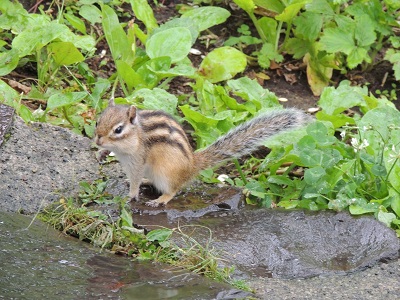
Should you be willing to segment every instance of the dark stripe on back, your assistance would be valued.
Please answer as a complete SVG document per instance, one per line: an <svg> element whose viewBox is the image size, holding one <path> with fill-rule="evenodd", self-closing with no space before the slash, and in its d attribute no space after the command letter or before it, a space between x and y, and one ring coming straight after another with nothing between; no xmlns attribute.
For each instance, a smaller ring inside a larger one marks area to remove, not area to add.
<svg viewBox="0 0 400 300"><path fill-rule="evenodd" d="M169 137L163 136L151 136L153 137L148 137L145 142L147 147L150 148L151 148L152 145L157 144L167 144L174 147L179 148L182 153L187 157L189 157L189 153L188 152L185 148L183 144L175 140L170 139Z"/></svg>
<svg viewBox="0 0 400 300"><path fill-rule="evenodd" d="M176 132L186 141L188 142L188 139L186 135L180 127L178 127L172 126L166 123L162 123L159 122L148 125L144 124L141 126L144 132L148 133L152 131L154 131L158 129L167 129L171 135Z"/></svg>

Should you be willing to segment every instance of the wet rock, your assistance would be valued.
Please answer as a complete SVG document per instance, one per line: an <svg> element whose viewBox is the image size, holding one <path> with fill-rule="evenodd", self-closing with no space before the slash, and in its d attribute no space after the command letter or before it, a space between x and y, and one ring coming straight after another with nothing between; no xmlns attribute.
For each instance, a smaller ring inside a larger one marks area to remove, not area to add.
<svg viewBox="0 0 400 300"><path fill-rule="evenodd" d="M9 130L13 121L14 109L8 106L4 105L0 103L0 147L3 142L7 133Z"/></svg>
<svg viewBox="0 0 400 300"><path fill-rule="evenodd" d="M59 127L41 123L25 124L19 117L15 117L9 138L0 148L0 195L0 211L17 211L21 210L27 213L35 213L42 207L59 200L63 196L75 195L79 188L78 181L99 179L98 165L90 148L90 140L74 134L69 130Z"/></svg>
<svg viewBox="0 0 400 300"><path fill-rule="evenodd" d="M373 265L379 261L398 258L400 247L399 241L394 231L388 228L382 223L369 216L353 217L345 213L324 212L286 211L261 209L257 210L246 210L223 217L215 216L198 220L198 224L207 226L212 230L214 240L213 245L225 253L224 257L246 274L253 277L303 278L321 275L344 274L360 270ZM202 239L201 235L197 238Z"/></svg>

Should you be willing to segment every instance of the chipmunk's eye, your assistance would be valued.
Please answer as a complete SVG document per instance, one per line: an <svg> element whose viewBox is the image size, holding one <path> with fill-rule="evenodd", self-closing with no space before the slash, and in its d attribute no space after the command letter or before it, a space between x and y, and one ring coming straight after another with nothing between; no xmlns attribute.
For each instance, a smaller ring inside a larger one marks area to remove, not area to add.
<svg viewBox="0 0 400 300"><path fill-rule="evenodd" d="M122 132L123 128L123 126L121 125L117 127L114 131L115 134L120 134Z"/></svg>

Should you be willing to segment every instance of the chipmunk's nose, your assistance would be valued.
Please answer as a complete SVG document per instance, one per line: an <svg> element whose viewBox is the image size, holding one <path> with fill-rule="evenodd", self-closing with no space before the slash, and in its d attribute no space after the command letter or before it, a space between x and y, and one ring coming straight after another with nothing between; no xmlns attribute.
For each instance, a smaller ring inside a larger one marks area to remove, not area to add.
<svg viewBox="0 0 400 300"><path fill-rule="evenodd" d="M102 139L101 136L96 135L95 138L95 143L99 146L101 146L103 142L102 143Z"/></svg>

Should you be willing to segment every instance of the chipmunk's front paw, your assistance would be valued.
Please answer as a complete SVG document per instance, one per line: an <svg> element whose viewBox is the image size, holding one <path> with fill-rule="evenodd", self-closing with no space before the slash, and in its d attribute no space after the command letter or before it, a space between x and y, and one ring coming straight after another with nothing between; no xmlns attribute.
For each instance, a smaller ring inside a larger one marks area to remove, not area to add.
<svg viewBox="0 0 400 300"><path fill-rule="evenodd" d="M103 163L105 162L107 157L111 152L108 150L101 150L97 152L96 157L99 163Z"/></svg>
<svg viewBox="0 0 400 300"><path fill-rule="evenodd" d="M156 200L150 200L152 201L148 201L144 204L147 206L154 207L158 207L160 206L160 202L159 202Z"/></svg>

